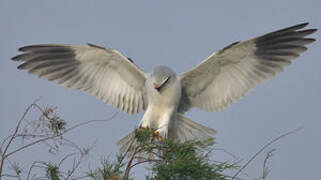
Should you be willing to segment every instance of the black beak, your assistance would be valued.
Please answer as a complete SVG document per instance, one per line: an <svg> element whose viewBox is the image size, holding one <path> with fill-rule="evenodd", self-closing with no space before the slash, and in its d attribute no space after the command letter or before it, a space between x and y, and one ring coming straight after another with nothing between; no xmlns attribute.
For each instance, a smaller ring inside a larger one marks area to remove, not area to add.
<svg viewBox="0 0 321 180"><path fill-rule="evenodd" d="M155 87L155 88L159 93L161 89L161 87Z"/></svg>
<svg viewBox="0 0 321 180"><path fill-rule="evenodd" d="M159 92L160 92L162 85L163 84L160 84L154 83L154 88Z"/></svg>

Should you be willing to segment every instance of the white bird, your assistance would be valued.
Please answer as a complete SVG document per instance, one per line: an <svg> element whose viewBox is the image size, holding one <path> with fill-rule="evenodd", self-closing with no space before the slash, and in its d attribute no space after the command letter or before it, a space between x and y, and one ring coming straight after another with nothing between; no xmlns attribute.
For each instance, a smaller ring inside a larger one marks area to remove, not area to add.
<svg viewBox="0 0 321 180"><path fill-rule="evenodd" d="M214 53L194 68L182 74L178 75L167 66L158 66L150 73L145 73L140 69L128 58L116 50L105 48L91 44L83 45L68 45L50 44L25 46L18 50L24 52L11 60L24 62L17 69L27 69L29 73L37 75L41 78L56 82L61 85L86 91L100 99L104 102L128 113L133 114L146 111L140 123L139 127L152 129L160 142L165 138L175 138L182 141L194 139L204 140L216 132L214 129L201 125L183 116L183 114L191 108L196 107L211 112L221 110L245 96L253 87L279 72L286 66L291 64L291 60L298 57L301 52L307 50L306 45L316 40L305 36L315 33L316 29L301 30L309 24L303 23L242 42L236 42ZM133 137L132 133L118 142L125 147Z"/></svg>

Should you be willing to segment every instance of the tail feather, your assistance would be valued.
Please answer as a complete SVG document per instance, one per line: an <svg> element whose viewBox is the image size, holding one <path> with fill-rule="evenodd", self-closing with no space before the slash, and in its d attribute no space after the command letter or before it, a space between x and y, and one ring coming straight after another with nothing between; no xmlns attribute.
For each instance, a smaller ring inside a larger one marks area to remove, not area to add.
<svg viewBox="0 0 321 180"><path fill-rule="evenodd" d="M172 126L169 130L169 137L172 138L182 141L193 140L198 140L202 141L208 139L212 137L211 135L216 134L216 130L213 129L200 124L193 121L184 116L183 114L177 113L176 116L173 127Z"/></svg>
<svg viewBox="0 0 321 180"><path fill-rule="evenodd" d="M200 131L207 132L205 133L212 134L216 134L217 132L216 130L205 126L195 122L185 117L181 114L178 114L179 117L180 115L180 117L185 123L190 125L192 127L199 130Z"/></svg>
<svg viewBox="0 0 321 180"><path fill-rule="evenodd" d="M137 143L135 137L135 131L132 132L123 138L118 141L117 144L119 147L120 145L120 152L126 152Z"/></svg>
<svg viewBox="0 0 321 180"><path fill-rule="evenodd" d="M213 129L200 124L195 122L190 119L189 119L182 114L178 113L175 114L175 119L173 119L173 124L169 127L168 134L168 138L172 138L178 140L182 142L190 140L198 140L203 141L212 138L212 135L216 134L216 130ZM124 152L128 151L129 148L134 147L138 143L135 138L135 132L132 132L125 137L118 141L117 145L120 146L120 152Z"/></svg>

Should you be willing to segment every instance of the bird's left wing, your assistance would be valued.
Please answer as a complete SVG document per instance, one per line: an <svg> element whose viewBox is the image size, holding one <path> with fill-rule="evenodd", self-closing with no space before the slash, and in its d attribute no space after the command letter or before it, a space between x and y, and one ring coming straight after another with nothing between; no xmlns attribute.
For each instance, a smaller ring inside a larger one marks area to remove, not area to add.
<svg viewBox="0 0 321 180"><path fill-rule="evenodd" d="M224 108L238 100L256 85L282 71L284 67L291 64L291 60L298 57L300 53L306 50L306 45L315 41L315 39L304 37L310 34L314 33L316 29L299 30L308 25L308 23L304 23L267 34L247 41L234 43L213 54L196 67L185 73L180 76L182 84L182 99L179 107L179 111L183 112L192 107L197 107L209 111L216 111Z"/></svg>
<svg viewBox="0 0 321 180"><path fill-rule="evenodd" d="M128 113L137 113L143 110L146 106L146 102L143 95L144 91L144 86L146 78L146 74L141 70L127 58L117 51L112 49L105 48L91 44L85 45L62 45L49 44L45 45L38 45L26 46L18 49L24 53L14 57L11 60L24 62L17 69L27 69L29 73L37 75L41 78L49 80L65 86L86 91L102 100L104 102L120 109Z"/></svg>

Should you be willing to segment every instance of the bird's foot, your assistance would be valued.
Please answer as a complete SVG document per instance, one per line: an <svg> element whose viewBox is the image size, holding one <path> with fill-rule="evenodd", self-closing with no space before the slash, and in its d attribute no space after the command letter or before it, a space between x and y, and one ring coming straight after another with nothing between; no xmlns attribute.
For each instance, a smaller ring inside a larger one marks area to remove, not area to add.
<svg viewBox="0 0 321 180"><path fill-rule="evenodd" d="M138 128L148 130L150 128L147 126L141 126Z"/></svg>
<svg viewBox="0 0 321 180"><path fill-rule="evenodd" d="M163 140L164 139L160 136L158 131L156 130L154 131L153 132L152 142L156 137L158 141L158 142L162 142Z"/></svg>

